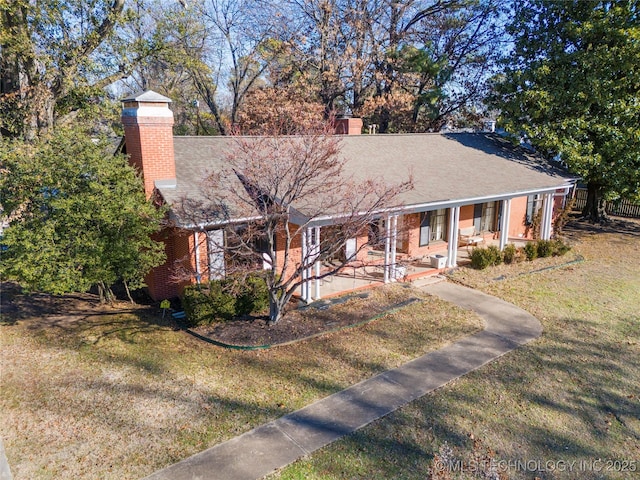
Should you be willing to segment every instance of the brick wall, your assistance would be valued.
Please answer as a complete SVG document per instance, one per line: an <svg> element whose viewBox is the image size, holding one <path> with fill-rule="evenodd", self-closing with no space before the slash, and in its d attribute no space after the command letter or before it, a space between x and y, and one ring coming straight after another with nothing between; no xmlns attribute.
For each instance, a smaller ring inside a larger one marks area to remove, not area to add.
<svg viewBox="0 0 640 480"><path fill-rule="evenodd" d="M176 179L172 126L173 118L155 118L123 117L123 123L125 132L126 148L130 163L137 168L143 177L146 196L150 197L154 189L154 182L157 180Z"/></svg>
<svg viewBox="0 0 640 480"><path fill-rule="evenodd" d="M357 135L362 134L363 122L361 118L356 118L348 117L346 118L339 118L335 120L335 130L336 134Z"/></svg>
<svg viewBox="0 0 640 480"><path fill-rule="evenodd" d="M188 273L194 271L193 258L193 232L177 229L167 229L156 236L155 240L164 242L166 258L165 263L153 269L146 279L149 295L155 300L175 298L181 294L185 286L194 282L194 277Z"/></svg>
<svg viewBox="0 0 640 480"><path fill-rule="evenodd" d="M155 191L154 182L158 180L176 180L174 156L173 133L173 116L168 106L170 101L147 101L144 94L135 98L129 98L124 101L122 119L125 135L126 151L129 157L129 163L137 169L143 178L145 194L150 199ZM190 283L176 268L182 259L188 257L190 249L189 232L168 229L159 233L155 239L165 243L166 262L150 272L146 279L149 293L154 300L177 297L186 283ZM164 98L153 93L156 97Z"/></svg>

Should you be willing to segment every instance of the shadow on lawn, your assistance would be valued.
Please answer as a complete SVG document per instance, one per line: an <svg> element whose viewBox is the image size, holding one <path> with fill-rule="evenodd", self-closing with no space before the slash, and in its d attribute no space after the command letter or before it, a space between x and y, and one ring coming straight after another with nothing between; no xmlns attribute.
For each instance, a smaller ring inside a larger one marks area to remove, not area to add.
<svg viewBox="0 0 640 480"><path fill-rule="evenodd" d="M313 461L316 470L337 476L358 478L357 465L380 478L424 479L434 456L445 442L452 447L459 461L468 462L474 458L474 445L479 441L495 450L495 461L525 462L529 460L550 461L588 461L605 457L632 460L640 451L640 393L637 374L640 370L639 327L633 333L634 337L627 341L595 334L596 322L566 317L546 330L543 339L516 351L391 414L385 419L350 435ZM513 478L569 478L543 469L529 472L515 471L506 472ZM582 478L601 478L602 472L583 472Z"/></svg>
<svg viewBox="0 0 640 480"><path fill-rule="evenodd" d="M178 326L169 314L163 319L161 313L152 306L119 302L113 305L101 303L95 295L87 294L72 294L61 296L45 294L22 294L18 285L3 282L0 325L11 326L20 322L24 328L49 339L55 336L56 342L74 346L85 343L96 343L113 335L129 343L137 334L169 329L178 331Z"/></svg>
<svg viewBox="0 0 640 480"><path fill-rule="evenodd" d="M598 234L612 234L635 237L640 237L640 219L633 219L617 217L611 217L607 223L599 224L595 224L584 219L578 213L573 213L569 222L565 227L564 233L570 238L580 239L586 236Z"/></svg>

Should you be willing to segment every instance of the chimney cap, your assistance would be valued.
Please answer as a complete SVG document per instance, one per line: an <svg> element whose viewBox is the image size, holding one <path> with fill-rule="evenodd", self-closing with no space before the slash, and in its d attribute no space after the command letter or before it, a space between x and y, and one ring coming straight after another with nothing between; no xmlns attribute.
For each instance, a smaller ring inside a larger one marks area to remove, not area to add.
<svg viewBox="0 0 640 480"><path fill-rule="evenodd" d="M151 90L147 90L147 91L135 93L121 100L123 102L133 102L166 103L172 103L171 99L168 98Z"/></svg>

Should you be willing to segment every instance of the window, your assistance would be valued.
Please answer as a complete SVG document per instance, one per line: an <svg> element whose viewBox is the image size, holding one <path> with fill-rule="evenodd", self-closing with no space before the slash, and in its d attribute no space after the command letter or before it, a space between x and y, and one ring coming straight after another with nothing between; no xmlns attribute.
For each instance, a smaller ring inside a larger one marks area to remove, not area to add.
<svg viewBox="0 0 640 480"><path fill-rule="evenodd" d="M497 213L496 202L490 202L482 204L482 214L480 224L480 232L495 231L497 230L496 225L496 215Z"/></svg>
<svg viewBox="0 0 640 480"><path fill-rule="evenodd" d="M527 199L527 203L525 225L532 225L535 216L541 207L542 199L540 195L529 195Z"/></svg>
<svg viewBox="0 0 640 480"><path fill-rule="evenodd" d="M446 237L446 209L441 209L441 210L425 212L421 213L420 222L420 231L419 246L426 246L433 241L444 240Z"/></svg>
<svg viewBox="0 0 640 480"><path fill-rule="evenodd" d="M419 242L419 246L425 246L429 244L430 240L430 212L422 212L420 215L420 229Z"/></svg>
<svg viewBox="0 0 640 480"><path fill-rule="evenodd" d="M447 209L438 209L438 210L430 212L430 241L446 241L446 231Z"/></svg>
<svg viewBox="0 0 640 480"><path fill-rule="evenodd" d="M368 227L368 242L370 246L374 249L381 249L385 246L386 232L386 222L382 219L380 219L370 223Z"/></svg>

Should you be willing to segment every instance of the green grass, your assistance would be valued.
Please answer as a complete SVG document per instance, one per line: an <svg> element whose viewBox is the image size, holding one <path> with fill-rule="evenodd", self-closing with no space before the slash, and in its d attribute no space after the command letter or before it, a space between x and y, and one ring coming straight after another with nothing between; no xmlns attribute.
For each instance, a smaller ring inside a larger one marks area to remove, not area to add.
<svg viewBox="0 0 640 480"><path fill-rule="evenodd" d="M632 233L602 233L575 238L574 254L584 255L585 262L526 275L524 264L494 267L483 272L461 269L454 277L458 280L509 301L529 311L543 322L544 332L541 338L452 383L275 474L274 478L295 479L392 478L397 479L428 479L436 456L450 446L455 465L467 465L466 474L445 469L431 478L482 478L479 467L493 464L502 478L529 479L624 479L640 477L640 329L640 236L637 229ZM556 259L538 260L536 267L562 263Z"/></svg>
<svg viewBox="0 0 640 480"><path fill-rule="evenodd" d="M51 478L114 479L139 478L389 368L394 367L481 328L478 317L425 295L424 300L363 326L292 345L259 351L226 350L198 340L140 309L126 313L130 306L106 311L89 306L81 299L19 298L26 312L21 317L4 306L0 335L0 430L14 478L45 479ZM395 304L400 297L417 293L403 288L383 289L377 294ZM32 306L39 302L47 306L52 302L59 314L42 316Z"/></svg>

